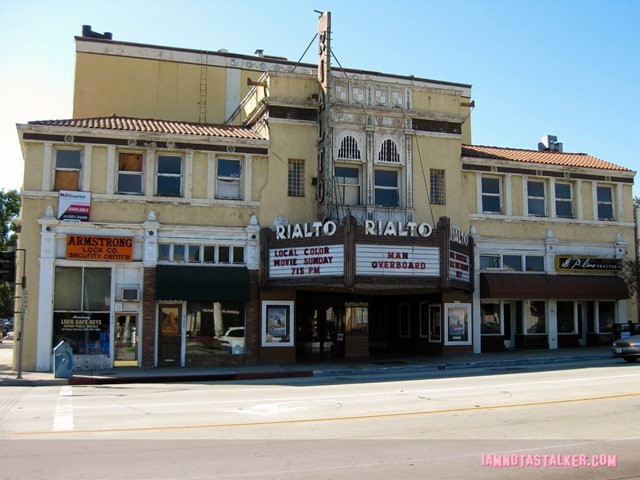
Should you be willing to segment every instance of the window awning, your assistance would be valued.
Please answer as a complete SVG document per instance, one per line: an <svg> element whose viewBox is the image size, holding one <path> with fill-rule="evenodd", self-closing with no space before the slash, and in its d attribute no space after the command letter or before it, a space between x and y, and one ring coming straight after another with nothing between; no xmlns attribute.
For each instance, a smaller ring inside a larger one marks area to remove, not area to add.
<svg viewBox="0 0 640 480"><path fill-rule="evenodd" d="M617 300L629 298L629 290L623 279L619 276L573 275L516 274L510 273L480 273L480 293L482 298L526 299L526 298L545 299L574 300L584 299L593 300Z"/></svg>
<svg viewBox="0 0 640 480"><path fill-rule="evenodd" d="M158 265L156 272L156 300L215 301L217 302L228 301L244 302L249 300L249 278L248 269L243 266L231 266L227 267L217 266Z"/></svg>

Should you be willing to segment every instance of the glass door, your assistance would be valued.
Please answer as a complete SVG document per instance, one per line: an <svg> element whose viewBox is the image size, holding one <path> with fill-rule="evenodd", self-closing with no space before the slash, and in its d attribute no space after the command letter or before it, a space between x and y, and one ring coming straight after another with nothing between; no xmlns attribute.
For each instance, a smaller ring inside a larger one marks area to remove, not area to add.
<svg viewBox="0 0 640 480"><path fill-rule="evenodd" d="M158 356L157 361L159 367L166 366L170 366L179 367L181 360L182 316L182 305L159 305L158 330Z"/></svg>
<svg viewBox="0 0 640 480"><path fill-rule="evenodd" d="M516 319L514 314L516 310L513 302L504 302L503 305L504 336L505 340L505 348L509 349L515 347L515 335L516 329L515 327Z"/></svg>
<svg viewBox="0 0 640 480"><path fill-rule="evenodd" d="M137 323L138 319L137 315L133 314L118 314L116 318L114 348L115 349L114 366L138 366L138 327Z"/></svg>

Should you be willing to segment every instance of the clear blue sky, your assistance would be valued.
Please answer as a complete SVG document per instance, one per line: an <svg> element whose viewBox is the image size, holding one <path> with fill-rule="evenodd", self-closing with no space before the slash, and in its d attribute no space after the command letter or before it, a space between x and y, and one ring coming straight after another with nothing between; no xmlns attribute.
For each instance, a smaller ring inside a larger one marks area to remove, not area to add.
<svg viewBox="0 0 640 480"><path fill-rule="evenodd" d="M29 121L71 117L75 58L74 38L86 23L99 32L112 31L115 40L176 47L211 50L226 49L231 52L252 55L256 50L298 61L316 33L318 16L313 10L332 11L332 49L343 67L470 84L476 105L472 115L472 143L480 145L533 149L544 134L556 135L567 152L583 152L636 171L640 170L640 159L635 145L640 135L640 120L636 111L640 73L640 0L403 0L387 1L365 0L207 0L0 0L0 189L20 188L22 180L22 160L15 124ZM302 62L316 63L316 49L313 45ZM633 196L640 196L640 189L636 186Z"/></svg>

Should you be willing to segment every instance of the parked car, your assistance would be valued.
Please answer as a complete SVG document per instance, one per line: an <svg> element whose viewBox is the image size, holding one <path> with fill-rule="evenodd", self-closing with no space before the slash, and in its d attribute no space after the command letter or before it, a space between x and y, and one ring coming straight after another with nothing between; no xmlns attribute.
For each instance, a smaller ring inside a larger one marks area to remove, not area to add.
<svg viewBox="0 0 640 480"><path fill-rule="evenodd" d="M245 327L232 327L227 329L224 335L220 336L219 339L223 344L228 344L233 351L233 347L237 345L241 347L244 351L245 343Z"/></svg>
<svg viewBox="0 0 640 480"><path fill-rule="evenodd" d="M8 319L3 319L0 323L0 329L2 332L4 336L6 336L8 332L13 331L14 329L14 320L11 318L6 318Z"/></svg>
<svg viewBox="0 0 640 480"><path fill-rule="evenodd" d="M628 362L635 362L640 356L640 335L635 335L619 339L613 342L612 349L614 357L622 358Z"/></svg>

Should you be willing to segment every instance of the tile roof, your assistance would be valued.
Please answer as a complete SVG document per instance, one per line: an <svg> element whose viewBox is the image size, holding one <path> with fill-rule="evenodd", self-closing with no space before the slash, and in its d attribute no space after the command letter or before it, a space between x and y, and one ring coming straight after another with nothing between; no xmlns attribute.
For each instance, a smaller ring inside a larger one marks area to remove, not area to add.
<svg viewBox="0 0 640 480"><path fill-rule="evenodd" d="M153 133L220 137L227 138L265 140L264 138L248 128L240 126L211 124L151 119L127 117L113 115L106 117L83 118L73 119L32 121L27 122L31 125L57 126L62 127L126 131L141 133Z"/></svg>
<svg viewBox="0 0 640 480"><path fill-rule="evenodd" d="M536 163L558 166L579 167L631 172L631 170L583 153L565 153L548 151L526 150L486 146L466 145L462 145L462 156L475 158L503 160L519 162Z"/></svg>

